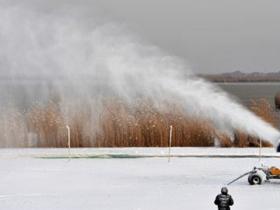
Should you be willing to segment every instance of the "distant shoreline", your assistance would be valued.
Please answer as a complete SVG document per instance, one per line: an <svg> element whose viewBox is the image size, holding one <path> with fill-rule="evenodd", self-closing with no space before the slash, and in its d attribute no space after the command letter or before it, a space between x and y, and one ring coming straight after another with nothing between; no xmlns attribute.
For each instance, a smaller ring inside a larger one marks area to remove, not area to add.
<svg viewBox="0 0 280 210"><path fill-rule="evenodd" d="M274 81L276 80L272 81L218 81L208 80L214 83L226 84L227 83L248 83L246 84L251 83L280 83L280 80Z"/></svg>
<svg viewBox="0 0 280 210"><path fill-rule="evenodd" d="M276 83L280 82L280 71L278 72L271 72L265 73L257 72L249 73L245 73L238 71L233 71L235 72L216 74L199 74L198 76L202 77L203 78L212 82L219 83L250 83L254 82L265 83L269 82L272 83Z"/></svg>

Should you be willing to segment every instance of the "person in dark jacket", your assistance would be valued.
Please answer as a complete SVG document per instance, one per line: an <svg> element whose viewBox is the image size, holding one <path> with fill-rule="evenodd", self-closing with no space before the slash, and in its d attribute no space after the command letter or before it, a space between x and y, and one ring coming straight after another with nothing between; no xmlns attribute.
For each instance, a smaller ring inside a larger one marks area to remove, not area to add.
<svg viewBox="0 0 280 210"><path fill-rule="evenodd" d="M231 195L228 194L228 189L225 187L224 186L221 190L221 194L217 195L215 201L214 200L215 206L216 204L218 206L218 210L230 210L230 205L231 207L234 203L233 199L232 199Z"/></svg>

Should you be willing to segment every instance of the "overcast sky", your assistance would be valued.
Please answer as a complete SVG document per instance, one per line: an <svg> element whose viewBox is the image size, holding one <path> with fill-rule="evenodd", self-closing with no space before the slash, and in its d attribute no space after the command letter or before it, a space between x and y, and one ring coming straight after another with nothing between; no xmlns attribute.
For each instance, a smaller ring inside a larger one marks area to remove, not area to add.
<svg viewBox="0 0 280 210"><path fill-rule="evenodd" d="M73 15L77 12L82 10L85 16L94 18L99 17L104 20L109 21L119 22L126 25L133 32L148 42L158 46L173 55L179 56L189 64L196 73L215 73L226 72L238 70L246 72L260 71L261 72L280 71L280 0L162 0L55 0L21 0L20 3L29 6L34 6L43 12L68 12Z"/></svg>

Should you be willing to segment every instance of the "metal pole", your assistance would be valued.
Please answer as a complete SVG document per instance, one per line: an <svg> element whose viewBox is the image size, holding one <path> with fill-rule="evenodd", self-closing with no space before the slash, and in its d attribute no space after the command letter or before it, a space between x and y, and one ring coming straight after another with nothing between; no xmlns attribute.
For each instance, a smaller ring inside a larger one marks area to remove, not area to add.
<svg viewBox="0 0 280 210"><path fill-rule="evenodd" d="M262 141L260 137L259 150L259 162L261 162L261 156L262 152L261 154L262 146Z"/></svg>
<svg viewBox="0 0 280 210"><path fill-rule="evenodd" d="M70 126L66 125L67 131L67 136L68 140L67 144L68 148L68 156L70 159L71 155L71 150L70 152L71 146L71 139Z"/></svg>
<svg viewBox="0 0 280 210"><path fill-rule="evenodd" d="M174 126L170 125L169 134L169 145L168 158L168 162L170 162L171 149L172 143L172 139L173 127Z"/></svg>

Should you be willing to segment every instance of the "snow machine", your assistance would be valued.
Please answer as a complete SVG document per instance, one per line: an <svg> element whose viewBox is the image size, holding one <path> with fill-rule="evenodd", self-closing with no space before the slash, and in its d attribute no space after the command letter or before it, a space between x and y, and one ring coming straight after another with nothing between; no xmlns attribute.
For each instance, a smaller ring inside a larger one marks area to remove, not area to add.
<svg viewBox="0 0 280 210"><path fill-rule="evenodd" d="M276 167L269 167L264 166L260 167L254 167L252 171L246 172L248 173L243 174L237 178L227 184L229 185L240 179L245 176L248 175L248 183L251 185L261 184L265 181L268 181L272 179L280 179L280 169Z"/></svg>
<svg viewBox="0 0 280 210"><path fill-rule="evenodd" d="M262 181L268 181L271 179L280 179L280 169L275 167L261 167L259 168L254 168L253 171L250 172L248 177L248 181L250 185L261 184L264 182Z"/></svg>

